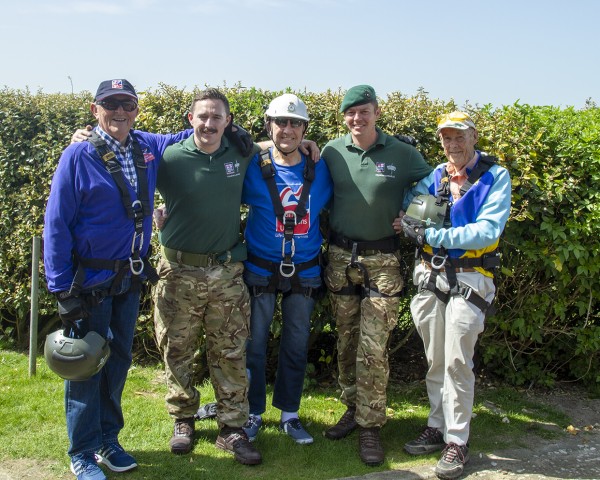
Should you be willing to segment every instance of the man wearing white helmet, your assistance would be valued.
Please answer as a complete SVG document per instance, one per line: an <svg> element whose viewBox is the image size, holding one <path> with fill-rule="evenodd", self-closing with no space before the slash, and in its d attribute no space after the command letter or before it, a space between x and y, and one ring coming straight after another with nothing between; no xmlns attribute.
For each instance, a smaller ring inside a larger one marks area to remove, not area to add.
<svg viewBox="0 0 600 480"><path fill-rule="evenodd" d="M471 118L465 112L453 112L439 118L437 133L441 141L447 161L441 164L428 176L419 182L406 198L403 206L408 214L394 222L395 230L401 231L417 245L419 257L416 263L413 279L419 290L411 302L411 311L416 328L423 341L429 369L425 377L431 410L426 427L419 437L405 445L405 451L416 456L444 449L434 471L440 479L453 479L459 477L469 459L468 443L474 395L473 355L478 337L483 330L486 313L490 312L495 290L492 271L500 265L497 250L499 239L510 213L511 187L508 171L496 163L497 159L475 149L479 135ZM437 209L433 202L444 207L445 219L432 227L423 217ZM408 203L414 195L419 195L418 202Z"/></svg>
<svg viewBox="0 0 600 480"><path fill-rule="evenodd" d="M281 410L280 429L300 444L310 444L314 439L303 427L298 417L306 367L311 314L314 308L316 294L321 286L320 269L320 255L322 239L319 227L319 214L332 195L332 182L325 162L314 162L298 150L308 127L309 118L306 105L294 94L284 94L272 100L265 114L265 129L274 146L255 155L246 173L242 199L249 207L245 236L248 250L248 259L245 263L244 279L251 293L251 335L247 345L247 364L250 380L249 395L249 419L243 427L249 439L254 440L259 432L266 407L266 380L265 376L267 345L278 294L281 294L282 324L278 364L273 396L273 406Z"/></svg>

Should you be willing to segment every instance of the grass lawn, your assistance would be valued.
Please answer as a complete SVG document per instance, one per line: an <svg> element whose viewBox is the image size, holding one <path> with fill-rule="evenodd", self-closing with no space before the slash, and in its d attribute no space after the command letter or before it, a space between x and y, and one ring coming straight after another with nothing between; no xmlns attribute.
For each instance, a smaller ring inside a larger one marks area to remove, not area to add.
<svg viewBox="0 0 600 480"><path fill-rule="evenodd" d="M323 480L359 475L376 471L399 470L420 463L434 464L438 455L411 457L402 450L403 444L418 435L425 424L428 412L427 398L423 382L400 386L391 384L388 393L388 421L381 434L386 452L386 461L381 467L369 468L358 459L358 436L356 432L341 441L329 441L322 436L322 431L337 420L346 408L337 399L339 393L332 389L313 389L305 391L300 414L305 426L316 440L311 446L297 445L278 430L278 412L270 406L263 417L265 426L255 443L263 456L263 464L255 467L242 466L226 453L213 447L218 432L216 422L211 419L196 423L196 444L192 453L184 456L171 455L168 446L173 424L164 407L165 387L160 367L132 367L123 397L125 427L120 436L120 443L137 458L139 468L125 474L116 474L105 470L109 479L138 480L204 479L208 480L240 478ZM43 357L37 357L37 375L28 378L28 355L0 349L0 466L34 464L43 469L45 479L52 480L74 478L69 471L68 446L64 417L63 381L47 368ZM477 390L470 440L472 455L504 447L521 445L524 437L531 434L552 435L551 431L543 428L544 424L568 425L566 417L545 407L531 403L512 388L498 388ZM200 387L203 403L214 399L212 387L207 382Z"/></svg>

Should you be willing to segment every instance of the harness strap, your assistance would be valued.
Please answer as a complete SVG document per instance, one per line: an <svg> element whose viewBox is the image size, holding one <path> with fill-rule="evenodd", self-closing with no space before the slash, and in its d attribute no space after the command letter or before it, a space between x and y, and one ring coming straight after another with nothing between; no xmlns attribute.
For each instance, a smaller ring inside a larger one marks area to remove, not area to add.
<svg viewBox="0 0 600 480"><path fill-rule="evenodd" d="M465 299L477 307L485 314L493 314L495 310L492 305L492 302L489 303L469 287L464 285L458 281L456 268L469 268L477 266L485 268L492 268L487 264L499 262L499 254L495 251L489 253L487 258L484 256L476 258L464 258L456 259L445 256L442 264L438 263L435 258L436 257L421 251L421 258L430 263L431 267L430 273L427 283L422 283L419 287L419 291L424 289L434 293L441 302L447 303L451 296L461 295ZM449 292L443 292L438 289L436 281L438 276L442 270L446 273L449 288ZM437 256L438 257L445 255L445 249L441 248ZM468 262L461 262L464 260L468 260Z"/></svg>
<svg viewBox="0 0 600 480"><path fill-rule="evenodd" d="M104 163L105 167L119 190L123 205L128 217L134 221L134 234L132 240L130 257L126 260L99 259L76 257L77 267L71 289L73 293L78 293L82 290L85 279L85 268L100 270L109 270L116 273L109 290L110 295L114 294L125 274L130 271L132 275L132 290L139 290L140 276L144 271L148 280L154 284L158 280L158 276L148 259L151 249L145 258L140 258L141 250L144 243L144 235L143 226L144 218L151 214L148 185L147 168L141 147L138 141L134 137L132 142L134 164L138 181L139 196L136 192L136 198L132 203L129 188L129 183L115 154L97 132L93 131L89 140Z"/></svg>
<svg viewBox="0 0 600 480"><path fill-rule="evenodd" d="M285 225L285 212L275 180L276 172L269 149L265 149L260 152L260 166L263 179L266 181L275 213L278 219ZM301 194L296 207L294 211L296 216L296 224L307 215L306 204L308 200L311 186L315 178L315 164L311 157L305 157L304 180Z"/></svg>
<svg viewBox="0 0 600 480"><path fill-rule="evenodd" d="M487 270L491 270L500 266L500 254L497 249L493 251L486 253L479 257L472 257L452 258L451 263L453 268L472 268L479 267ZM426 262L431 263L435 256L421 250L420 257ZM450 259L448 257L446 265Z"/></svg>
<svg viewBox="0 0 600 480"><path fill-rule="evenodd" d="M436 255L429 254L420 249L417 253L423 260L431 265L431 271L427 283L420 286L419 290L425 289L434 293L440 301L447 303L450 296L460 295L478 308L485 314L491 314L495 311L494 307L470 288L458 282L456 269L463 268L473 268L478 267L492 271L500 265L500 253L496 250L484 254L480 257L449 258L443 246ZM463 197L473 185L486 172L499 160L495 156L481 155L477 164L472 170L460 190L460 196ZM450 223L449 209L451 204L450 181L446 167L444 167L440 183L436 191L436 201L446 201L448 206L446 218ZM436 281L437 277L441 271L445 271L450 289L447 293L442 292L437 288ZM443 256L443 262L439 264L433 262Z"/></svg>
<svg viewBox="0 0 600 480"><path fill-rule="evenodd" d="M419 291L424 290L428 290L435 294L438 299L443 303L447 303L451 296L460 295L467 301L471 303L481 310L486 315L493 315L496 310L492 303L488 303L484 298L479 295L470 287L459 284L455 292L443 292L434 285L431 289L431 281L430 283L419 285Z"/></svg>
<svg viewBox="0 0 600 480"><path fill-rule="evenodd" d="M131 260L109 260L78 257L77 260L78 265L73 282L76 291L81 292L85 278L85 268L100 270L108 270L113 271L116 275L111 283L109 290L109 295L114 295L126 273L131 270ZM151 246L147 256L140 260L143 262L143 270L147 279L151 284L155 284L159 279L158 273L149 260L151 253ZM132 284L131 289L135 291L139 289L140 283L140 279L139 275L132 275Z"/></svg>
<svg viewBox="0 0 600 480"><path fill-rule="evenodd" d="M477 164L473 169L465 182L461 188L460 192L461 198L472 187L474 183L498 161L497 157L485 155L481 155L479 160Z"/></svg>
<svg viewBox="0 0 600 480"><path fill-rule="evenodd" d="M308 296L316 296L318 290L311 287L304 287L300 284L299 273L315 266L320 265L322 256L318 255L309 261L293 264L294 269L290 276L286 276L282 270L284 263L273 262L262 258L248 252L247 260L251 263L272 273L267 286L253 286L251 289L252 296L256 296L262 293L274 293L279 291L277 287L280 279L285 278L290 278L291 286L290 293L302 293Z"/></svg>
<svg viewBox="0 0 600 480"><path fill-rule="evenodd" d="M295 267L292 258L295 253L295 248L294 231L295 227L308 213L306 207L309 197L311 187L315 177L315 162L310 158L306 156L303 176L304 177L301 194L295 209L293 210L285 210L275 180L276 172L271 155L270 149L264 149L259 153L260 157L260 167L263 178L266 182L273 207L276 216L283 225L282 256L283 260L280 265L280 273L284 276L288 277L294 275ZM290 242L290 252L286 252L286 244ZM283 272L285 268L288 272Z"/></svg>

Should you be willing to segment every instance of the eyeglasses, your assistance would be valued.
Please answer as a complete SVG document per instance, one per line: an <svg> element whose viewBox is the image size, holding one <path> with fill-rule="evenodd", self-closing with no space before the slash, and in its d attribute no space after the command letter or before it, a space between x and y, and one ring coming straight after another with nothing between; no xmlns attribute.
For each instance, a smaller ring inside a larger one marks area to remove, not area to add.
<svg viewBox="0 0 600 480"><path fill-rule="evenodd" d="M281 118L272 118L273 122L279 127L282 128L287 127L288 121L292 128L297 128L305 124L304 120L299 119Z"/></svg>
<svg viewBox="0 0 600 480"><path fill-rule="evenodd" d="M138 106L137 102L133 100L125 100L108 99L104 100L95 103L101 106L105 109L111 111L115 111L121 106L125 112L133 112Z"/></svg>

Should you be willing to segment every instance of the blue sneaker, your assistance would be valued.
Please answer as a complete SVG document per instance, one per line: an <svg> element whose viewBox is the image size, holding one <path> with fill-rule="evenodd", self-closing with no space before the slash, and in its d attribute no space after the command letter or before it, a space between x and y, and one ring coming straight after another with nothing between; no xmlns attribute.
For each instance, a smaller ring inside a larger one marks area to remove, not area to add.
<svg viewBox="0 0 600 480"><path fill-rule="evenodd" d="M106 477L98 465L93 454L79 454L71 457L70 471L77 477L77 480L106 480Z"/></svg>
<svg viewBox="0 0 600 480"><path fill-rule="evenodd" d="M250 414L248 419L242 427L247 436L249 441L251 442L255 440L259 432L259 430L262 424L262 418L256 415Z"/></svg>
<svg viewBox="0 0 600 480"><path fill-rule="evenodd" d="M118 442L112 442L114 443L105 444L96 454L96 461L107 466L111 470L115 472L124 472L137 467L136 460L122 448Z"/></svg>
<svg viewBox="0 0 600 480"><path fill-rule="evenodd" d="M300 421L299 418L293 418L285 422L280 423L279 428L293 439L296 443L301 444L313 444L313 437L305 430Z"/></svg>

